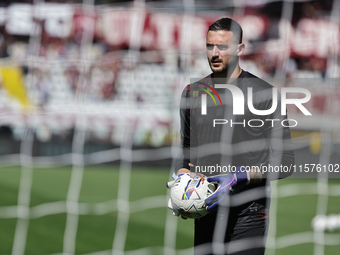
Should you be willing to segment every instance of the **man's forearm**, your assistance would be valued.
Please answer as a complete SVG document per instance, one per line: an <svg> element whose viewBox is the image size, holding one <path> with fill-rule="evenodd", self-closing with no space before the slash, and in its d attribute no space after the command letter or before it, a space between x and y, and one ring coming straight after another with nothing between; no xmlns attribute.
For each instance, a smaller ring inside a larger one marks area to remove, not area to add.
<svg viewBox="0 0 340 255"><path fill-rule="evenodd" d="M259 168L252 168L249 170L250 184L257 184L261 183L263 178L262 179L262 174Z"/></svg>

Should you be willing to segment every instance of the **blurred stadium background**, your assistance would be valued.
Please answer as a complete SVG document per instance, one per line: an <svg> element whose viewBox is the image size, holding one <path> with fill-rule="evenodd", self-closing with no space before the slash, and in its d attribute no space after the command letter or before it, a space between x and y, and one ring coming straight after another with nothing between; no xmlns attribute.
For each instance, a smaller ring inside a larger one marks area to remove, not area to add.
<svg viewBox="0 0 340 255"><path fill-rule="evenodd" d="M193 236L192 221L179 221L166 209L167 195L165 184L172 172L172 160L178 152L179 123L178 106L181 91L191 78L200 78L210 73L205 54L205 37L208 26L219 17L229 16L234 18L243 26L246 51L240 62L243 68L279 87L287 86L306 87L313 96L306 106L313 116L306 117L296 108L289 108L289 117L298 120L298 125L292 131L296 152L297 165L308 163L336 165L340 163L340 50L340 0L310 1L273 1L269 0L211 1L186 0L182 1L97 1L93 0L73 1L37 1L0 1L0 240L0 254L190 254ZM340 249L340 190L339 173L332 173L316 173L312 175L295 175L291 178L273 183L272 216L267 254L338 254Z"/></svg>

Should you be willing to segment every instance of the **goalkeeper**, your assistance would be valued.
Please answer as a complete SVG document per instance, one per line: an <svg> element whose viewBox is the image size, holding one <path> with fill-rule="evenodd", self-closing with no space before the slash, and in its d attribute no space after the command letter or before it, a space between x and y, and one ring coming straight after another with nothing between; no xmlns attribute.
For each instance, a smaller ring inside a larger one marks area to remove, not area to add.
<svg viewBox="0 0 340 255"><path fill-rule="evenodd" d="M200 172L207 175L211 175L209 181L221 183L221 188L206 200L207 207L209 211L208 215L195 220L195 255L204 254L248 254L257 255L264 254L268 221L269 199L269 181L287 177L292 172L262 173L260 169L261 165L290 166L294 164L294 155L290 145L291 140L289 126L285 120L287 116L281 116L280 101L280 96L276 95L278 100L277 109L266 115L256 115L248 109L248 92L251 87L253 94L251 103L256 110L268 110L275 106L272 93L272 86L261 79L242 69L239 64L239 58L246 48L242 40L242 29L236 21L228 18L223 18L213 23L208 29L206 41L206 47L208 60L212 73L199 81L188 85L182 93L180 114L181 122L181 142L182 152L180 158L176 162L176 174L194 171L198 165L200 170L205 169L209 166L235 166L236 172L232 173L216 173ZM214 84L225 84L234 85L242 91L244 96L244 114L233 114L233 100L243 99L231 94L231 90L216 88ZM223 125L214 125L216 119L223 120ZM208 94L204 105L201 94ZM216 104L210 96L218 99Z"/></svg>

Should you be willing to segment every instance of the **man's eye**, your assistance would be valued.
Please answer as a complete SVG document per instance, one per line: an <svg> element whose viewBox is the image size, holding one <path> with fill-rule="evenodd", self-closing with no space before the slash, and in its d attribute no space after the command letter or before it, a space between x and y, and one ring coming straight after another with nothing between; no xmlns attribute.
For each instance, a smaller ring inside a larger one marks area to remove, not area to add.
<svg viewBox="0 0 340 255"><path fill-rule="evenodd" d="M228 45L217 45L217 48L220 50L227 50L228 49Z"/></svg>
<svg viewBox="0 0 340 255"><path fill-rule="evenodd" d="M219 49L217 50L227 50L229 48L228 45L217 45L215 46ZM207 50L213 50L213 49L215 45L206 45Z"/></svg>

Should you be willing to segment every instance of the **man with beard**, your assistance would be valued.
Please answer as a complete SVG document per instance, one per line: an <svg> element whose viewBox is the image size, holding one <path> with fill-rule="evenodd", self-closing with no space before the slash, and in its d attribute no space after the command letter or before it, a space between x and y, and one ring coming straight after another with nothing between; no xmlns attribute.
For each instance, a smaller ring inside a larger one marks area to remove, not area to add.
<svg viewBox="0 0 340 255"><path fill-rule="evenodd" d="M263 255L265 251L265 246L268 223L269 199L269 181L287 177L291 172L284 172L270 173L261 171L262 167L275 166L283 166L291 170L294 163L294 153L290 147L290 134L289 125L285 122L286 116L281 115L280 97L270 84L242 69L239 64L239 59L246 47L242 41L242 28L237 22L229 18L222 18L211 25L207 33L206 42L207 55L212 74L187 86L182 93L180 114L181 122L181 141L182 153L176 164L177 175L194 171L198 172L210 166L220 166L215 169L233 169L232 172L200 172L209 176L208 181L221 184L219 190L205 200L209 214L195 221L195 255L212 254ZM233 100L241 100L236 95L238 90L243 92L244 114L234 114L233 107ZM256 115L248 106L248 91L252 91L252 104L255 109L264 111L272 109L274 105L274 96L276 96L277 108L264 115ZM219 105L207 99L204 106L202 99L203 94L216 95L220 101ZM217 85L224 84L233 85L227 89Z"/></svg>

